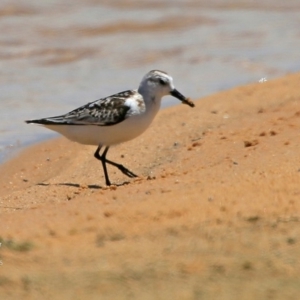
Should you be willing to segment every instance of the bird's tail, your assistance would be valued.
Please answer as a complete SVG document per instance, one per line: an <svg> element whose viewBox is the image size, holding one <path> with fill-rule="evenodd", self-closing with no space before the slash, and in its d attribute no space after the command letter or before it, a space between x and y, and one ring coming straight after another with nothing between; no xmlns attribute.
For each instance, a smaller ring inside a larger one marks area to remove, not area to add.
<svg viewBox="0 0 300 300"><path fill-rule="evenodd" d="M37 119L33 120L25 120L25 123L30 124L37 124L44 125L55 124L55 122L54 122L50 119Z"/></svg>

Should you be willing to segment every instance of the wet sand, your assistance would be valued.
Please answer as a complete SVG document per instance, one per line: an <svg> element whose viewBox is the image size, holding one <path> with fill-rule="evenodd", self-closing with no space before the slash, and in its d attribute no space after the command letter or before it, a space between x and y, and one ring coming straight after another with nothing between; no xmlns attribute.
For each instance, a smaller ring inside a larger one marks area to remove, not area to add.
<svg viewBox="0 0 300 300"><path fill-rule="evenodd" d="M109 158L123 164L142 177L130 181L116 169L109 168L110 178L117 186L105 187L101 165L93 157L94 147L82 146L61 138L32 146L1 167L0 178L1 241L0 256L0 299L222 299L298 299L300 292L300 204L299 200L300 190L299 130L300 124L299 89L300 73L275 80L240 87L201 99L193 110L184 104L162 110L149 130L139 138L114 148L109 153Z"/></svg>

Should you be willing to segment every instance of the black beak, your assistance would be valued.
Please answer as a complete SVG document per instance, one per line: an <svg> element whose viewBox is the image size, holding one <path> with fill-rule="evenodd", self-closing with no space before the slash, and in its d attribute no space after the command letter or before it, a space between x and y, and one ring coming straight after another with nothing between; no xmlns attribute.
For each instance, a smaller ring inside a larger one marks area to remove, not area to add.
<svg viewBox="0 0 300 300"><path fill-rule="evenodd" d="M193 107L195 106L194 103L180 93L178 90L174 89L169 93L173 96L181 101L181 102L190 106Z"/></svg>

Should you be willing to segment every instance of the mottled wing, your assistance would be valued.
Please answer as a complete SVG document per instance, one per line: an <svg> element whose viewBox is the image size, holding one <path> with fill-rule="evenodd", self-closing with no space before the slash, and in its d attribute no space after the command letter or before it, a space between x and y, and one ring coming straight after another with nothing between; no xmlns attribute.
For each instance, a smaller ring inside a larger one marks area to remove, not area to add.
<svg viewBox="0 0 300 300"><path fill-rule="evenodd" d="M91 102L72 111L64 115L59 116L55 117L38 120L36 121L44 121L43 124L74 125L88 125L107 126L116 124L121 122L130 116L135 114L135 107L131 104L136 101L137 104L142 103L144 107L144 102L140 94L133 90L129 90L114 95ZM140 106L140 109L142 110L145 108ZM39 122L40 124L43 122Z"/></svg>
<svg viewBox="0 0 300 300"><path fill-rule="evenodd" d="M78 108L61 117L69 124L83 124L103 126L112 125L120 122L124 120L128 111L130 108L126 103L126 99L131 96L131 91L126 91L104 98L100 99Z"/></svg>

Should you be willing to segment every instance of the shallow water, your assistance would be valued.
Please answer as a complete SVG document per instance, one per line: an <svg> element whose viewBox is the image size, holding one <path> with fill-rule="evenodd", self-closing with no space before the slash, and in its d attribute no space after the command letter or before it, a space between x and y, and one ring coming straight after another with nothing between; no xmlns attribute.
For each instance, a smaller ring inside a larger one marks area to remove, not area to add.
<svg viewBox="0 0 300 300"><path fill-rule="evenodd" d="M17 150L31 143L56 135L42 127L25 125L23 120L33 118L45 117L64 113L85 103L120 91L137 87L142 76L151 69L165 70L173 76L177 89L187 96L197 98L238 85L258 81L263 77L269 79L300 70L300 2L291 0L284 2L278 0L256 1L245 0L227 1L186 1L182 0L154 1L100 1L91 0L87 1L43 1L42 4L32 0L26 1L8 1L0 0L0 96L1 109L0 142L0 160L7 158ZM173 105L179 102L167 96L163 106Z"/></svg>

